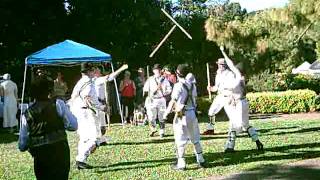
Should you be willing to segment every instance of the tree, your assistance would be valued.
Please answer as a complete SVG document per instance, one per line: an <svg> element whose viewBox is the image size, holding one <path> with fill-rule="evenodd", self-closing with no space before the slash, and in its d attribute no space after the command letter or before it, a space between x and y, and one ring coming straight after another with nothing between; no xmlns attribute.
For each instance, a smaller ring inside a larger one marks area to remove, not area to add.
<svg viewBox="0 0 320 180"><path fill-rule="evenodd" d="M205 26L207 33L207 38L220 44L224 44L229 49L230 53L234 58L243 62L250 68L248 73L253 74L258 73L268 69L272 72L280 71L283 72L291 72L291 69L306 60L311 61L315 60L315 54L314 50L319 34L316 30L318 22L318 1L296 0L292 0L288 7L277 9L272 9L256 12L244 17L243 19L233 18L228 18L231 16L211 16L206 22ZM312 28L305 30L305 29L312 24Z"/></svg>

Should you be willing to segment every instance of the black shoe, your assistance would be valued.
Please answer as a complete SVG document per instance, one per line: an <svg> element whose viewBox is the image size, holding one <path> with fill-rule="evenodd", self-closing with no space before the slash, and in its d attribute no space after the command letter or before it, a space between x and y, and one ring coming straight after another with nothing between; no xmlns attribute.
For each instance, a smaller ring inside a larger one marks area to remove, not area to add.
<svg viewBox="0 0 320 180"><path fill-rule="evenodd" d="M177 164L173 164L171 167L172 170L179 171L184 171L187 169L185 167L181 168L177 167Z"/></svg>
<svg viewBox="0 0 320 180"><path fill-rule="evenodd" d="M201 134L204 135L214 135L214 133L215 135L214 130L206 130L206 131Z"/></svg>
<svg viewBox="0 0 320 180"><path fill-rule="evenodd" d="M150 137L154 137L157 131L152 131L149 135Z"/></svg>
<svg viewBox="0 0 320 180"><path fill-rule="evenodd" d="M203 163L198 163L198 168L208 168L208 164L205 162L201 162Z"/></svg>
<svg viewBox="0 0 320 180"><path fill-rule="evenodd" d="M231 148L227 148L227 150L226 148L224 152L227 153L234 153L235 151L235 150Z"/></svg>
<svg viewBox="0 0 320 180"><path fill-rule="evenodd" d="M107 142L105 141L103 142L102 142L98 145L101 146L106 146L107 144Z"/></svg>
<svg viewBox="0 0 320 180"><path fill-rule="evenodd" d="M86 163L78 161L76 161L76 165L78 170L83 169L91 169L94 168L90 165L89 165Z"/></svg>
<svg viewBox="0 0 320 180"><path fill-rule="evenodd" d="M263 151L264 150L263 145L258 139L256 142L257 149L260 151Z"/></svg>

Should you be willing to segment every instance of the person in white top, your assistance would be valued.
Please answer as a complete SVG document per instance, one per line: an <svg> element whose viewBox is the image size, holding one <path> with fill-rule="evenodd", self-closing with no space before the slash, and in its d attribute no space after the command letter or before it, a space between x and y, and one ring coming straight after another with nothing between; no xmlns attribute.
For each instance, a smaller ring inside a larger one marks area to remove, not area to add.
<svg viewBox="0 0 320 180"><path fill-rule="evenodd" d="M106 89L106 84L104 84L108 81L112 81L113 79L113 77L103 78L101 71L99 67L96 67L95 70L94 74L95 74L93 79L96 93L98 98L99 103L106 105L106 100L105 102L106 93L105 95ZM100 145L106 145L106 138L104 135L106 131L106 114L104 111L98 110L98 114L97 115L99 120L98 120L96 125L97 127L97 144Z"/></svg>
<svg viewBox="0 0 320 180"><path fill-rule="evenodd" d="M202 168L206 167L205 161L203 157L202 147L200 143L200 134L198 122L196 115L196 99L197 93L195 81L193 74L189 73L188 66L182 64L177 67L177 71L178 82L174 85L171 97L172 98L166 110L165 118L173 109L175 113L175 117L173 121L173 129L175 141L177 157L177 164L171 167L175 170L185 170L186 166L185 157L185 147L189 140L194 146L194 151L198 165L201 169Z"/></svg>
<svg viewBox="0 0 320 180"><path fill-rule="evenodd" d="M13 128L18 125L18 122L16 117L17 111L17 105L18 91L16 83L14 83L11 79L10 81L11 77L10 74L5 74L4 73L3 78L5 81L1 83L1 87L3 88L4 99L3 114L3 127L6 128L12 128L9 130L13 131Z"/></svg>
<svg viewBox="0 0 320 180"><path fill-rule="evenodd" d="M96 141L99 135L98 132L98 126L96 125L100 123L98 116L99 111L106 111L106 106L100 103L94 86L96 82L98 84L112 79L122 71L127 68L127 64L123 66L112 74L94 79L94 68L92 64L88 63L82 63L81 66L81 70L82 76L75 86L72 93L71 98L69 102L71 112L74 114L78 121L78 131L79 137L78 150L78 154L76 158L76 165L78 169L93 168L86 163L87 157L95 150L97 146ZM100 125L99 127L99 133L100 131Z"/></svg>
<svg viewBox="0 0 320 180"><path fill-rule="evenodd" d="M258 138L258 134L255 128L249 125L249 106L248 102L246 98L245 89L245 83L244 78L238 68L234 66L233 62L227 55L224 51L224 48L221 46L220 48L221 50L227 65L230 69L233 72L234 76L233 80L230 80L230 88L232 88L232 94L228 96L228 99L225 108L229 118L229 128L228 137L227 141L225 145L225 152L234 152L235 142L237 134L244 131L247 132L252 141L256 143L257 148L259 151L263 151L263 145Z"/></svg>
<svg viewBox="0 0 320 180"><path fill-rule="evenodd" d="M150 136L153 137L157 131L156 130L156 119L160 120L159 121L160 127L160 131L159 133L161 138L163 138L165 133L165 123L163 117L164 113L166 109L166 101L165 96L169 95L171 93L172 89L168 80L164 78L161 74L161 67L159 64L155 64L153 68L153 71L154 75L148 78L143 88L144 97L146 97L145 104L146 109L149 122L151 131Z"/></svg>
<svg viewBox="0 0 320 180"><path fill-rule="evenodd" d="M232 80L234 79L234 75L232 71L230 70L225 61L225 59L221 58L219 58L217 62L218 68L217 73L215 79L215 85L213 86L209 86L207 87L208 91L215 92L217 92L217 95L213 101L210 107L208 112L209 120L207 127L207 130L203 133L201 134L206 135L210 135L214 134L215 116L226 104L228 97L231 93L232 88Z"/></svg>

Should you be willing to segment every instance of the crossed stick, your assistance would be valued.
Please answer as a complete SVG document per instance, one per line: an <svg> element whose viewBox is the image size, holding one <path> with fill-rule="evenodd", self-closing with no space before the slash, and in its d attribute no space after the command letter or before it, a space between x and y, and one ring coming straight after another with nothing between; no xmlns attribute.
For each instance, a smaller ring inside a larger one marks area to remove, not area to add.
<svg viewBox="0 0 320 180"><path fill-rule="evenodd" d="M154 56L154 55L162 45L165 42L175 29L177 27L190 39L192 39L191 35L177 22L176 22L172 16L170 16L162 7L161 11L174 23L174 25L165 36L153 51L149 56L150 58Z"/></svg>

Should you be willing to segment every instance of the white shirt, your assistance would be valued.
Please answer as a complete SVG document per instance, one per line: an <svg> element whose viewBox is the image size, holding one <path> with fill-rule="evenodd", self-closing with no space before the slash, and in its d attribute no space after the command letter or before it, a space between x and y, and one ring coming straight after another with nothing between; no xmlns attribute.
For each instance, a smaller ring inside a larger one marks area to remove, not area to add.
<svg viewBox="0 0 320 180"><path fill-rule="evenodd" d="M180 111L184 108L185 104L186 103L186 108L184 109L195 109L196 107L196 102L197 92L195 83L189 82L191 81L186 81L185 79L181 79L179 78L178 82L174 85L173 90L171 96L172 99L176 101L176 111ZM190 96L187 103L185 102L188 97L191 90L191 86L192 87L191 98L190 100ZM182 85L184 84L187 86L188 90Z"/></svg>
<svg viewBox="0 0 320 180"><path fill-rule="evenodd" d="M107 76L103 76L101 77L97 77L93 78L95 89L97 95L99 99L104 100L105 98L105 90L106 92L105 82L113 81L114 77Z"/></svg>
<svg viewBox="0 0 320 180"><path fill-rule="evenodd" d="M172 88L168 80L161 76L159 77L157 77L152 76L148 78L143 88L144 93L145 92L148 92L150 97L155 98L160 98L168 95L172 92ZM161 89L163 90L158 90L157 88L159 84L161 84Z"/></svg>
<svg viewBox="0 0 320 180"><path fill-rule="evenodd" d="M82 75L82 78L78 81L73 90L71 97L72 101L73 101L72 104L78 107L86 107L88 106L85 101L84 99L87 98L89 98L93 106L98 106L101 104L98 102L98 98L94 87L94 84L91 78L90 78L86 75Z"/></svg>

